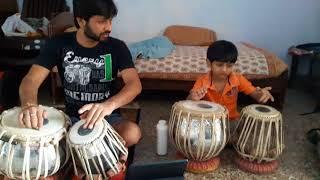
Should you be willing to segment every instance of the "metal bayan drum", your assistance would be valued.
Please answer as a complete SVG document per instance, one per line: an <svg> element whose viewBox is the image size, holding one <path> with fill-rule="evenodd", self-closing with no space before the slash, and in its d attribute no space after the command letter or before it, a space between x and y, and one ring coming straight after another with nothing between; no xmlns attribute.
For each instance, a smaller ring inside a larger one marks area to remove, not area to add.
<svg viewBox="0 0 320 180"><path fill-rule="evenodd" d="M80 163L87 176L93 179L93 174L102 174L107 179L106 171L111 169L116 173L121 172L117 165L120 155L128 156L128 151L124 145L121 137L112 127L107 121L103 120L96 123L93 129L83 129L84 120L80 120L75 124L73 125L68 134L67 140L71 153L73 161L75 174L78 176L78 173L76 165Z"/></svg>
<svg viewBox="0 0 320 180"><path fill-rule="evenodd" d="M236 161L241 168L251 172L260 174L263 173L268 173L275 170L278 166L278 163L275 161L282 152L284 148L284 140L282 128L282 117L280 112L273 108L269 106L257 104L253 104L245 107L241 110L240 120L234 135L236 136L237 142L234 146L239 155L241 156L242 160ZM269 162L268 168L264 168L263 165ZM248 163L257 164L249 167ZM260 168L256 168L250 169L255 166L260 166Z"/></svg>
<svg viewBox="0 0 320 180"><path fill-rule="evenodd" d="M5 111L1 114L0 119L0 173L11 178L33 179L37 179L55 174L59 169L62 166L68 161L68 153L66 153L64 138L66 134L66 130L69 125L68 117L63 112L53 108L42 106L48 113L48 119L44 120L44 126L38 130L27 128L19 128L18 116L21 110L20 106Z"/></svg>
<svg viewBox="0 0 320 180"><path fill-rule="evenodd" d="M190 160L197 161L207 161L217 156L226 144L228 136L228 132L227 128L228 124L228 113L227 109L222 106L218 104L206 101L194 101L187 100L183 101L179 101L173 105L169 122L169 134L171 141L173 141L175 146L177 150ZM202 170L190 170L193 168L188 165L187 170L194 172L205 172ZM216 169L216 168L209 170L210 171Z"/></svg>

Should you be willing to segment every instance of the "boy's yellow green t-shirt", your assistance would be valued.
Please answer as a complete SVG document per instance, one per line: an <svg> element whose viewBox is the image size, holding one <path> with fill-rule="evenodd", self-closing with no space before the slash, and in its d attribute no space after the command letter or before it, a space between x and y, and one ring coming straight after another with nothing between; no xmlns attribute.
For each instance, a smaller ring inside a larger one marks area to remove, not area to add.
<svg viewBox="0 0 320 180"><path fill-rule="evenodd" d="M243 75L234 73L231 73L229 77L229 83L226 83L226 84L222 93L217 92L215 87L211 82L210 73L207 73L207 74L200 76L196 81L192 89L195 90L204 87L208 88L207 92L203 100L205 100L217 103L223 105L227 108L229 112L229 116L230 120L237 120L239 117L239 113L237 110L237 106L238 92L242 92L247 95L253 93L256 89Z"/></svg>

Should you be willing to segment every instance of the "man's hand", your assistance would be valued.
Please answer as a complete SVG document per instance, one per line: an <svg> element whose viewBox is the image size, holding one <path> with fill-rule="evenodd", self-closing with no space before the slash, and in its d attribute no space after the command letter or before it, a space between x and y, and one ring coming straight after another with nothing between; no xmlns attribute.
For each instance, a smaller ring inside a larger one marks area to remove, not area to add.
<svg viewBox="0 0 320 180"><path fill-rule="evenodd" d="M191 90L187 99L194 100L200 100L205 96L207 92L207 88L205 87L202 88L193 90Z"/></svg>
<svg viewBox="0 0 320 180"><path fill-rule="evenodd" d="M105 116L110 115L113 111L115 109L113 103L106 101L107 102L99 103L95 103L87 104L80 108L78 112L80 115L80 119L84 119L86 122L83 127L86 128L92 129L94 126L96 122L103 120Z"/></svg>
<svg viewBox="0 0 320 180"><path fill-rule="evenodd" d="M258 96L258 102L262 103L266 103L269 99L270 100L273 102L274 102L274 98L269 91L273 88L269 87L266 87L261 89L260 87L257 87L256 92L257 90Z"/></svg>
<svg viewBox="0 0 320 180"><path fill-rule="evenodd" d="M126 168L126 163L128 156L121 154L119 158L119 161L116 166L117 166L117 167L120 171L121 172L125 172ZM106 173L109 178L116 175L116 173L112 170L111 169L106 172Z"/></svg>
<svg viewBox="0 0 320 180"><path fill-rule="evenodd" d="M47 112L41 106L35 105L27 105L29 106L22 107L21 111L18 117L19 121L21 127L37 129L41 128L43 125L43 120L47 118Z"/></svg>

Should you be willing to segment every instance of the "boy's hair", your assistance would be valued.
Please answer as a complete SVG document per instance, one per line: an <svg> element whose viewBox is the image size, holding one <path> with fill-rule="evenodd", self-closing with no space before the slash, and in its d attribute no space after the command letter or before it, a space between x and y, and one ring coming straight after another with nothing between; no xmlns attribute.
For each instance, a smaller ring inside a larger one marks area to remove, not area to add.
<svg viewBox="0 0 320 180"><path fill-rule="evenodd" d="M218 40L220 41L216 41L209 46L207 52L207 58L211 63L215 61L223 62L228 63L235 63L237 59L238 55L238 52L236 46L231 42L223 40Z"/></svg>
<svg viewBox="0 0 320 180"><path fill-rule="evenodd" d="M82 18L87 21L93 16L98 15L104 16L108 19L112 18L116 16L118 12L118 10L113 0L74 0L73 2L74 20L76 27L79 28L79 25L76 19L77 17Z"/></svg>

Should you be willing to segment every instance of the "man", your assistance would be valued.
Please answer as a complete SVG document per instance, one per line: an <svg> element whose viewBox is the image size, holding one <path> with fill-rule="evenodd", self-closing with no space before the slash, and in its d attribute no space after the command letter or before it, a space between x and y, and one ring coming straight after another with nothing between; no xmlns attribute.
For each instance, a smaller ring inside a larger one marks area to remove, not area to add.
<svg viewBox="0 0 320 180"><path fill-rule="evenodd" d="M74 3L74 13L75 23L78 29L77 32L65 34L61 36L50 39L38 58L37 63L33 65L22 81L19 90L22 109L19 119L22 126L29 128L40 128L43 124L43 120L47 115L41 106L38 106L37 96L39 87L46 78L54 66L58 67L59 74L62 79L65 97L66 109L66 114L70 116L73 124L81 119L86 121L84 127L89 129L93 128L96 122L101 121L105 118L125 140L127 147L137 143L141 137L141 133L139 128L136 124L129 121L122 120L118 108L132 101L141 91L141 84L133 63L130 53L124 42L109 36L112 28L112 20L117 14L117 8L112 0L76 0ZM119 71L124 82L124 86L119 92L115 92L114 81Z"/></svg>

